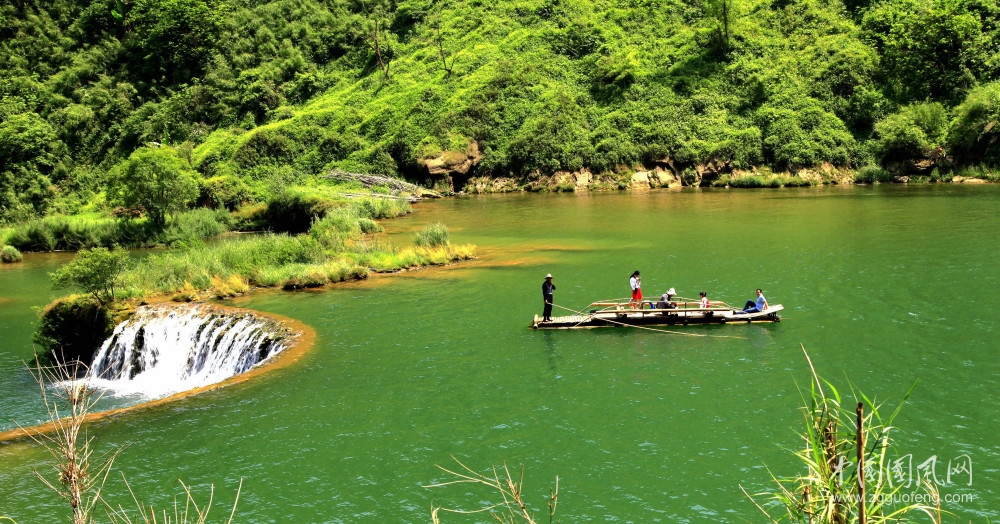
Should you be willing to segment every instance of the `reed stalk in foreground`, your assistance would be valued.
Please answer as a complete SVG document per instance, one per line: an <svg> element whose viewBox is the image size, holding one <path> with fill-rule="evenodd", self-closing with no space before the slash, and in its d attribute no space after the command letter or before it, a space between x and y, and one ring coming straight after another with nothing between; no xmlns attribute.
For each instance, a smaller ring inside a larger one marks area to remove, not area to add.
<svg viewBox="0 0 1000 524"><path fill-rule="evenodd" d="M506 464L502 466L502 476L495 465L492 469L492 476L486 476L474 471L454 457L452 457L465 472L452 471L439 465L437 467L456 478L456 480L425 486L429 488L468 483L484 486L498 493L503 501L475 510L463 510L438 507L432 507L432 523L440 524L440 511L459 514L474 514L488 512L496 521L506 524L512 524L522 521L526 524L537 524L534 515L528 508L523 499L523 485L524 467L523 463L517 482L513 478ZM558 500L558 477L556 477L554 489L550 489L548 501L549 523L553 522Z"/></svg>
<svg viewBox="0 0 1000 524"><path fill-rule="evenodd" d="M794 523L825 524L862 524L905 523L911 513L924 513L936 524L942 522L940 505L913 504L897 507L892 501L902 488L902 484L892 485L888 471L891 446L890 433L895 430L893 422L913 388L887 418L883 418L880 407L860 391L851 390L852 396L858 400L856 408L843 404L841 395L831 383L819 377L804 347L802 348L811 371L811 385L808 398L803 395L805 431L802 435L806 448L794 453L805 468L805 473L800 476L779 479L772 475L777 490L756 494L766 499L762 506L740 486L743 491L772 524L784 520ZM939 500L936 487L928 482L919 487L932 500ZM773 517L764 505L779 513Z"/></svg>
<svg viewBox="0 0 1000 524"><path fill-rule="evenodd" d="M208 503L202 509L196 502L189 487L181 482L185 495L183 511L175 498L172 518L164 509L159 520L155 509L140 502L126 480L125 484L137 507L140 519L132 520L121 506L113 507L102 498L102 491L115 460L128 446L123 446L108 452L98 460L94 458L93 438L87 434L85 424L87 416L104 395L91 385L86 377L86 366L78 361L71 364L61 362L55 354L52 366L37 365L31 371L40 388L42 398L47 410L50 424L39 428L21 428L36 443L43 447L52 457L51 465L57 474L54 480L35 470L36 477L70 504L73 524L93 524L97 522L94 517L96 505L100 502L106 506L105 513L112 524L205 524L212 505L215 490L212 485ZM242 478L231 513L225 524L232 524L242 485ZM0 524L4 522L17 523L9 517L0 516Z"/></svg>
<svg viewBox="0 0 1000 524"><path fill-rule="evenodd" d="M55 366L44 366L39 363L32 371L33 376L38 384L53 429L49 432L29 429L24 430L33 441L45 448L52 457L52 466L57 474L53 481L35 469L34 474L48 487L70 504L73 524L90 524L94 522L92 513L100 498L100 494L115 459L125 448L119 448L108 453L99 459L95 459L92 445L94 438L88 436L84 426L86 416L100 399L102 395L85 380L76 380L85 373L85 366L77 361L72 364L61 362L54 356Z"/></svg>
<svg viewBox="0 0 1000 524"><path fill-rule="evenodd" d="M183 509L181 509L180 503L175 497L172 516L163 509L158 520L158 512L150 505L146 505L140 501L123 475L123 479L138 510L139 516L136 520L132 520L122 506L115 508L108 505L108 518L112 524L206 524L214 499L214 486L210 487L209 499L204 508L199 507L195 500L190 488L183 481L179 481L185 492L185 497ZM242 487L242 479L241 478L231 513L224 523L232 524Z"/></svg>

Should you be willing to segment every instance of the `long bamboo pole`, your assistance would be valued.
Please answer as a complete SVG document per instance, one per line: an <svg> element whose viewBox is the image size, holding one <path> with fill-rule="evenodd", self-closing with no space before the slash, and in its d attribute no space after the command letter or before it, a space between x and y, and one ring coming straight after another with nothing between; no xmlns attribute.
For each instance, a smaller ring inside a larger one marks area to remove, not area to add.
<svg viewBox="0 0 1000 524"><path fill-rule="evenodd" d="M857 476L859 509L859 524L866 524L867 517L866 514L865 483L864 466L865 462L864 457L864 428L863 424L864 414L864 407L863 403L859 402L856 409L857 417L857 436L856 434L858 465Z"/></svg>

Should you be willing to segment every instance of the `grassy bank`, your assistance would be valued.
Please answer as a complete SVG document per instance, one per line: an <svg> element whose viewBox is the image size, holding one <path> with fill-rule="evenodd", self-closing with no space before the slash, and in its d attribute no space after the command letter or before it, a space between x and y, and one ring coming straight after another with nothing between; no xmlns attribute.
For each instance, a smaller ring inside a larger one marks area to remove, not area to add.
<svg viewBox="0 0 1000 524"><path fill-rule="evenodd" d="M128 295L136 297L171 293L178 300L214 297L222 298L244 292L251 287L278 287L289 290L322 286L326 284L367 277L371 271L390 272L419 266L436 265L473 258L475 254L474 246L446 244L432 247L399 248L390 243L362 238L355 221L345 235L313 236L312 232L297 236L267 233L247 238L229 238L212 245L148 256L123 275L122 284Z"/></svg>
<svg viewBox="0 0 1000 524"><path fill-rule="evenodd" d="M391 272L420 266L439 265L475 257L474 245L452 245L444 224L432 224L414 236L415 247L402 248L375 236L383 228L374 220L410 213L410 204L403 199L364 199L338 202L309 198L309 193L296 193L282 200L286 224L297 225L300 212L310 217L310 225L301 233L267 232L225 237L210 243L203 242L154 253L134 262L123 251L100 248L82 250L75 259L53 275L60 287L80 288L90 294L57 299L43 311L35 341L48 353L54 351L79 359L93 344L90 338L80 347L79 325L96 326L94 311L111 311L118 321L137 303L165 298L182 301L232 297L259 288L279 288L287 290L322 287L327 284L368 277L371 272ZM266 215L273 207L265 206L255 211L253 215Z"/></svg>
<svg viewBox="0 0 1000 524"><path fill-rule="evenodd" d="M233 205L232 209L200 207L170 215L162 226L155 224L140 213L130 216L129 210L111 209L106 205L95 205L96 210L70 215L57 215L23 221L0 229L0 246L9 245L22 252L76 251L98 247L119 247L131 249L158 247L187 247L200 245L203 241L233 231L268 231L298 233L307 231L315 218L323 218L328 212L345 207L355 208L358 216L368 220L362 224L365 233L377 229L370 220L395 217L409 213L412 209L408 201L379 194L378 188L369 189L353 184L319 184L286 187L263 200L249 200ZM372 197L355 197L368 192Z"/></svg>
<svg viewBox="0 0 1000 524"><path fill-rule="evenodd" d="M129 295L174 294L179 300L205 295L223 297L242 292L251 287L281 287L287 289L322 286L329 283L367 277L370 271L385 272L470 258L474 256L473 246L452 246L445 227L443 236L438 226L431 227L435 242L402 249L373 235L383 229L375 220L401 216L411 211L410 203L400 199L365 198L347 201L332 200L320 191L299 188L285 192L264 206L257 206L234 213L245 226L267 226L270 231L238 236L225 237L209 244L201 244L150 255L123 273L121 285Z"/></svg>

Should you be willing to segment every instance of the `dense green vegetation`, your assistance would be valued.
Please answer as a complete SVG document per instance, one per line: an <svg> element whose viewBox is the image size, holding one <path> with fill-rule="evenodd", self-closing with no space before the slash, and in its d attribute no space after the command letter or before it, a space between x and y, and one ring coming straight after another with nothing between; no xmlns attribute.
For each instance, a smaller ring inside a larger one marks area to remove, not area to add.
<svg viewBox="0 0 1000 524"><path fill-rule="evenodd" d="M596 174L658 164L679 172L705 164L721 165L703 184L734 169L767 166L778 173L827 164L842 167L878 166L895 175L946 173L958 167L1000 164L997 119L1000 113L1000 8L993 0L684 0L619 2L571 0L377 0L369 3L350 0L25 0L0 7L0 220L16 222L51 213L103 212L142 213L156 226L164 226L170 214L195 204L234 209L243 202L265 202L283 188L305 184L332 168L434 182L448 174L425 169L429 158L455 164L468 155L473 166L451 171L458 190L468 176L529 177L585 168Z"/></svg>
<svg viewBox="0 0 1000 524"><path fill-rule="evenodd" d="M329 209L302 234L264 233L243 238L227 237L213 243L154 253L133 262L125 250L100 248L80 250L71 261L51 275L56 288L77 288L88 293L57 299L42 312L35 340L47 353L54 352L72 358L83 358L107 336L113 323L127 317L136 303L161 297L182 301L230 297L247 292L253 287L277 287L287 290L321 287L327 284L368 277L371 272L390 272L427 265L438 265L475 257L474 245L451 245L446 227L435 223L417 232L417 246L402 248L365 234L381 229L373 219L403 215L411 210L407 201L370 199L352 202Z"/></svg>

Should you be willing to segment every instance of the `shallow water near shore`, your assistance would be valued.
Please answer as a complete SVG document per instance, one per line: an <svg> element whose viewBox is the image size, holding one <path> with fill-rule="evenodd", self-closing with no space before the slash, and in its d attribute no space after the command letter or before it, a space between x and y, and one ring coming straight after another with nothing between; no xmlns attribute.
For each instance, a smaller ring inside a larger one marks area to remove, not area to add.
<svg viewBox="0 0 1000 524"><path fill-rule="evenodd" d="M387 238L403 246L425 223L445 222L454 242L478 245L477 261L337 285L320 292L265 292L234 301L234 305L286 315L316 328L316 346L295 365L216 391L96 424L100 449L133 442L116 463L137 493L158 507L167 507L183 479L207 500L207 485L215 484L217 512L226 513L240 478L245 480L236 519L240 522L428 522L431 504L474 510L497 497L469 486L422 488L449 478L434 465L454 467L452 455L479 472L493 465L525 466L526 500L542 515L553 479L559 475L561 522L758 522L764 520L738 489L757 492L770 487L768 468L779 477L801 473L787 449L799 447L801 393L810 378L800 343L808 349L818 372L846 392L849 381L892 407L918 382L898 421L897 458L909 456L915 478L918 464L934 465L942 494L966 497L941 506L961 522L1000 518L998 411L991 395L1000 385L997 257L1000 253L1000 186L927 185L766 190L707 190L465 197L420 203L410 217L383 222ZM527 329L532 315L541 313L540 287L546 272L554 274L556 304L576 310L595 300L627 296L629 273L641 270L645 295L656 296L672 286L685 298L706 290L710 299L742 304L760 286L771 303L785 305L782 323L689 327L690 334L738 336L743 339L677 336L625 328L546 332ZM42 414L36 387L20 363L31 356L32 307L52 298L48 276L68 255L28 255L23 265L0 266L0 428L35 422ZM46 469L44 453L30 444L0 444L0 513L23 523L61 520L68 511L30 472ZM113 503L133 504L120 478L113 474L105 493ZM948 462L971 459L973 474L948 478ZM443 522L486 522L488 517L443 516Z"/></svg>

